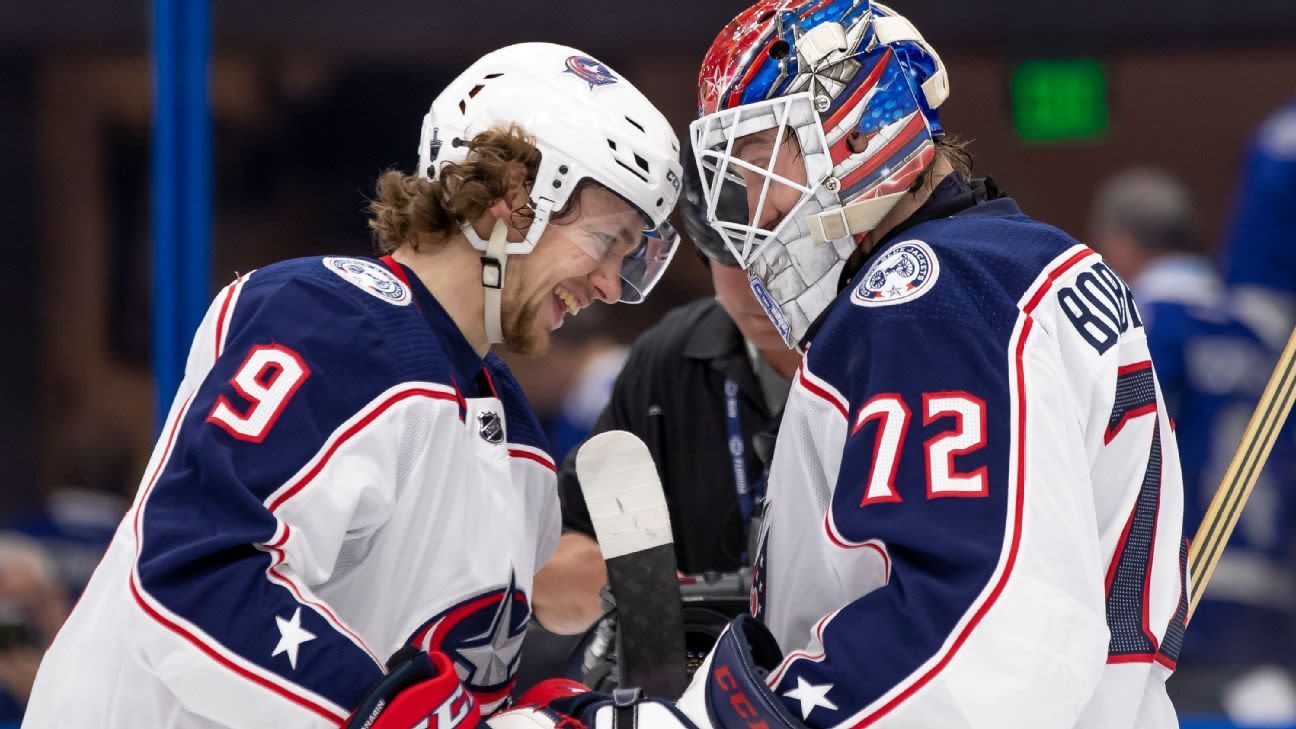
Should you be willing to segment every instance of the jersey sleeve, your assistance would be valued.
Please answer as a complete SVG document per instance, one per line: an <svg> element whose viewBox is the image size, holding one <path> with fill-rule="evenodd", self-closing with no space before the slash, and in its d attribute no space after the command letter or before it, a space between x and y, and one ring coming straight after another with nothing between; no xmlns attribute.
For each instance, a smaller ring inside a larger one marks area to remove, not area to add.
<svg viewBox="0 0 1296 729"><path fill-rule="evenodd" d="M1008 327L984 327L962 316L889 314L870 321L866 339L840 354L814 343L796 396L833 400L846 421L839 467L823 523L824 554L836 576L839 608L818 620L768 680L789 713L811 726L1001 726L1005 711L1020 712L1034 726L1070 726L1100 677L1105 641L1102 583L1091 505L1086 505L1088 470L1076 419L1067 415L1063 377L1018 344ZM845 358L841 392L814 375L817 354ZM1030 483L1025 476L1047 461L1050 476ZM1052 412L1029 404L1048 402Z"/></svg>
<svg viewBox="0 0 1296 729"><path fill-rule="evenodd" d="M403 456L435 436L441 419L455 417L452 391L430 382L414 382L387 353L391 350L369 307L392 305L329 283L327 278L284 275L272 270L242 278L219 295L195 339L186 374L132 514L138 547L130 585L137 604L173 638L150 648L158 676L187 708L228 727L258 727L279 721L296 726L338 726L382 672L382 659L397 646L371 643L372 637L358 634L316 591L347 568L338 558L381 528L403 486L419 477L420 461Z"/></svg>

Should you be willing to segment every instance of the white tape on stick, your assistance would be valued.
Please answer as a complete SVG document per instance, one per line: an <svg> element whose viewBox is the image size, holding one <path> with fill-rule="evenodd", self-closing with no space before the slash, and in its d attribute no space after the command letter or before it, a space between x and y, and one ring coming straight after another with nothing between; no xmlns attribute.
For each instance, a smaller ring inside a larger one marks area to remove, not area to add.
<svg viewBox="0 0 1296 729"><path fill-rule="evenodd" d="M628 432L614 430L599 434L589 439L577 453L576 468L597 540L606 560L672 542L669 514L656 468L646 445L636 436Z"/></svg>

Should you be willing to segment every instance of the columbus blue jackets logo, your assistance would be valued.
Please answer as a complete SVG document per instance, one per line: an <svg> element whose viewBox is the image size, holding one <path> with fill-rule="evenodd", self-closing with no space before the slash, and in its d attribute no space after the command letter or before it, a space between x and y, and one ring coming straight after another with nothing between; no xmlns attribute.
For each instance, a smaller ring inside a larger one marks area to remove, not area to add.
<svg viewBox="0 0 1296 729"><path fill-rule="evenodd" d="M323 264L340 277L377 298L393 305L404 306L410 304L411 298L409 290L391 271L381 264L372 261L361 259L337 257L324 257Z"/></svg>
<svg viewBox="0 0 1296 729"><path fill-rule="evenodd" d="M618 80L609 68L600 62L587 56L576 55L567 58L564 72L573 74L587 82L590 89L614 83Z"/></svg>
<svg viewBox="0 0 1296 729"><path fill-rule="evenodd" d="M499 415L491 410L477 415L477 419L480 436L489 443L496 444L501 444L504 440L504 429Z"/></svg>
<svg viewBox="0 0 1296 729"><path fill-rule="evenodd" d="M510 574L509 585L490 589L467 598L440 613L416 631L410 643L425 650L443 652L454 662L458 675L486 713L495 709L507 698L515 682L515 676L530 611L527 595L517 587L514 575Z"/></svg>
<svg viewBox="0 0 1296 729"><path fill-rule="evenodd" d="M917 239L896 244L874 261L850 297L853 304L867 307L896 305L916 299L931 289L939 276L939 265L933 250L925 243Z"/></svg>

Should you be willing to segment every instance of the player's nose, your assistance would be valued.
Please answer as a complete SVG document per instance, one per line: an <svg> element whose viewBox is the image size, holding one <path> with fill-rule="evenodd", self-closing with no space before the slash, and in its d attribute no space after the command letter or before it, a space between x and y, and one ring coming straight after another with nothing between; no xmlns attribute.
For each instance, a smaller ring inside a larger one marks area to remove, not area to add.
<svg viewBox="0 0 1296 729"><path fill-rule="evenodd" d="M748 224L754 227L771 230L780 222L785 213L777 209L771 195L766 191L763 205L761 204L762 190L763 185L747 185L747 195L749 216Z"/></svg>
<svg viewBox="0 0 1296 729"><path fill-rule="evenodd" d="M588 279L594 290L594 297L608 304L619 302L621 294L621 278L620 274L621 262L619 258L609 256L602 260L597 267L589 274Z"/></svg>

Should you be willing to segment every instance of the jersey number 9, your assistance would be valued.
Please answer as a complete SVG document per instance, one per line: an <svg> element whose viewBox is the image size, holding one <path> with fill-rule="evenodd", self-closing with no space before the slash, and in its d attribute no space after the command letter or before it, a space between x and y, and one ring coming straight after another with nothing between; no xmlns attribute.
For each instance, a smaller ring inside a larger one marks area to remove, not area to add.
<svg viewBox="0 0 1296 729"><path fill-rule="evenodd" d="M246 442L259 443L263 441L288 402L310 374L309 369L297 353L279 344L255 346L231 380L231 384L240 397L251 404L240 410L223 395L219 396L206 421L219 426L235 438Z"/></svg>

